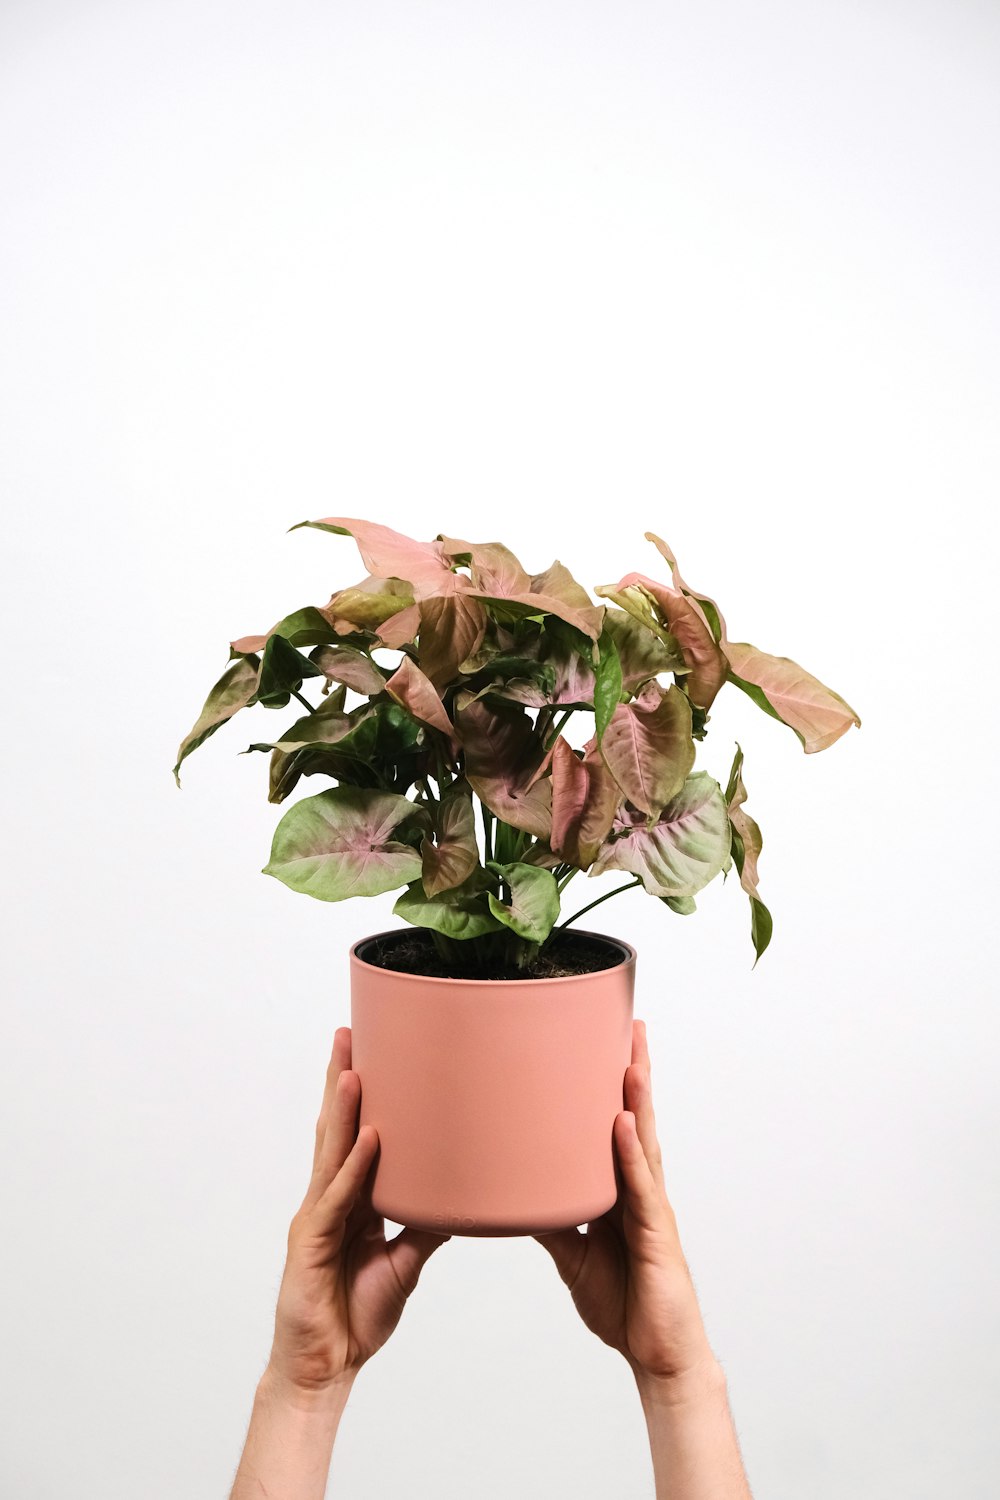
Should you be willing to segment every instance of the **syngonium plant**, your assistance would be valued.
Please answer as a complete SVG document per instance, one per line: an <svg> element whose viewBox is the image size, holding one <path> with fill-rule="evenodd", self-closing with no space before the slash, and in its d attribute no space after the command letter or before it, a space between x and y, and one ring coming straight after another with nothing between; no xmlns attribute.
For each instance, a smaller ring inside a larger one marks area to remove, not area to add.
<svg viewBox="0 0 1000 1500"><path fill-rule="evenodd" d="M252 705L283 711L293 698L305 712L279 734L248 748L270 756L269 801L282 804L303 777L328 777L335 785L292 803L277 825L266 871L294 890L328 902L401 890L394 914L431 933L441 959L456 974L513 968L528 974L553 936L607 897L639 884L676 914L692 914L698 892L734 865L750 904L752 941L758 959L770 940L773 921L758 892L759 827L746 811L742 751L737 744L726 787L694 764L716 695L730 683L795 732L807 753L824 750L860 720L842 698L792 661L731 640L718 604L686 583L666 542L647 532L669 568L668 583L634 572L595 591L605 603L596 604L560 562L534 575L501 543L473 543L445 536L423 543L366 520L333 518L299 524L354 538L368 572L360 582L334 593L326 606L297 609L265 634L233 641L230 663L180 747L174 776L187 756L235 714ZM630 878L559 925L562 894L578 873L620 872ZM593 733L579 749L563 735L568 719L576 714L592 715ZM311 703L302 688L320 685L320 701Z"/></svg>

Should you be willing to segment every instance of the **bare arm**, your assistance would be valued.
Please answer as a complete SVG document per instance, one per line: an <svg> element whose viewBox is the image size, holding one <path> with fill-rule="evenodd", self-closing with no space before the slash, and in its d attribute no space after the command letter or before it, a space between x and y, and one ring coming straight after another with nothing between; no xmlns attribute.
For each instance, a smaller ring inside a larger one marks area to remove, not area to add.
<svg viewBox="0 0 1000 1500"><path fill-rule="evenodd" d="M370 1207L370 1177L379 1142L373 1128L357 1129L361 1082L351 1067L351 1039L348 1027L336 1033L316 1135L312 1178L289 1232L287 1259L277 1305L274 1340L269 1362L256 1391L248 1436L230 1498L238 1500L324 1500L335 1435L356 1374L392 1333L426 1260L447 1237L407 1228L387 1243L382 1219Z"/></svg>
<svg viewBox="0 0 1000 1500"><path fill-rule="evenodd" d="M654 1118L645 1025L634 1022L632 1062L625 1075L624 1095L626 1107L615 1120L614 1141L620 1180L619 1201L611 1212L582 1231L570 1229L538 1237L552 1257L585 1324L604 1341L621 1352L633 1371L647 1422L655 1476L657 1500L750 1500L750 1492L729 1408L724 1375L710 1347L666 1192Z"/></svg>

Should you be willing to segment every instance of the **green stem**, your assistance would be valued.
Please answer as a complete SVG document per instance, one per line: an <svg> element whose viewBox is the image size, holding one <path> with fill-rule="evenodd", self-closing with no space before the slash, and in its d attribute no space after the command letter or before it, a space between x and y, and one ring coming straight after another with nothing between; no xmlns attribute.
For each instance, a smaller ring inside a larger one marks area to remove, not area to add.
<svg viewBox="0 0 1000 1500"><path fill-rule="evenodd" d="M480 803L482 819L484 842L484 863L494 858L491 834L491 814L484 803Z"/></svg>
<svg viewBox="0 0 1000 1500"><path fill-rule="evenodd" d="M564 725L575 710L571 707L564 712L562 716L553 726L551 736L546 739L545 744L546 752L553 746L560 734Z"/></svg>
<svg viewBox="0 0 1000 1500"><path fill-rule="evenodd" d="M563 930L580 917L612 897L636 886L642 884L641 876L636 878L599 897L581 909L559 926L558 930Z"/></svg>
<svg viewBox="0 0 1000 1500"><path fill-rule="evenodd" d="M568 872L558 880L558 891L560 895L574 876L579 872L576 867L572 867Z"/></svg>
<svg viewBox="0 0 1000 1500"><path fill-rule="evenodd" d="M311 714L317 711L302 694L292 688L291 693L307 710Z"/></svg>

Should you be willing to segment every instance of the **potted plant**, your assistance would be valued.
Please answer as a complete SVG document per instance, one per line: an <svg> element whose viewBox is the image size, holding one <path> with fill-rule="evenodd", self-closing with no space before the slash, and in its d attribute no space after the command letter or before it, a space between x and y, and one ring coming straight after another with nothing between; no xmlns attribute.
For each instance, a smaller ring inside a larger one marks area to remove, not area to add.
<svg viewBox="0 0 1000 1500"><path fill-rule="evenodd" d="M300 524L354 538L368 573L361 581L283 618L268 633L232 641L230 663L179 749L174 775L191 752L244 708L295 709L295 721L248 749L269 756L269 801L283 804L305 778L325 778L326 788L292 802L278 823L265 871L293 890L327 902L400 890L393 912L408 925L361 940L351 950L353 1058L362 1080L362 1122L376 1125L382 1143L372 1192L376 1210L398 1222L468 1234L536 1233L596 1218L616 1200L611 1134L630 1053L634 953L625 942L575 927L579 917L623 890L641 886L674 914L691 914L699 891L733 866L750 906L751 939L758 959L770 940L773 923L757 891L761 832L746 810L742 750L737 748L725 786L695 763L716 694L730 683L795 732L808 754L829 747L859 718L844 700L790 660L730 639L718 604L684 582L669 546L647 533L668 567L666 582L633 572L589 596L560 562L531 575L505 546L446 537L421 543L373 522L335 518ZM567 891L578 875L622 874L614 889L562 916Z"/></svg>

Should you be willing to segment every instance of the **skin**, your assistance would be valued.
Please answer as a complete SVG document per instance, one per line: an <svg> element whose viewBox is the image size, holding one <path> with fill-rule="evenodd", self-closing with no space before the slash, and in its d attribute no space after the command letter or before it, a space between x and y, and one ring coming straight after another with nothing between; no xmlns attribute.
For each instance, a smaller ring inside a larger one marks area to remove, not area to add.
<svg viewBox="0 0 1000 1500"><path fill-rule="evenodd" d="M359 1130L360 1080L351 1067L351 1031L342 1027L336 1033L316 1135L311 1181L289 1231L287 1260L278 1299L272 1354L256 1391L250 1427L230 1500L323 1500L337 1428L357 1373L393 1332L428 1258L448 1237L408 1228L387 1242L383 1221L372 1209L369 1190L379 1137L371 1126ZM658 1500L751 1500L719 1364L710 1349L664 1184L662 1157L656 1136L645 1026L634 1023L632 1061L624 1077L624 1108L614 1122L614 1142L620 1191L615 1209L583 1230L569 1229L537 1238L552 1258L587 1328L625 1357L634 1375L647 1420Z"/></svg>

